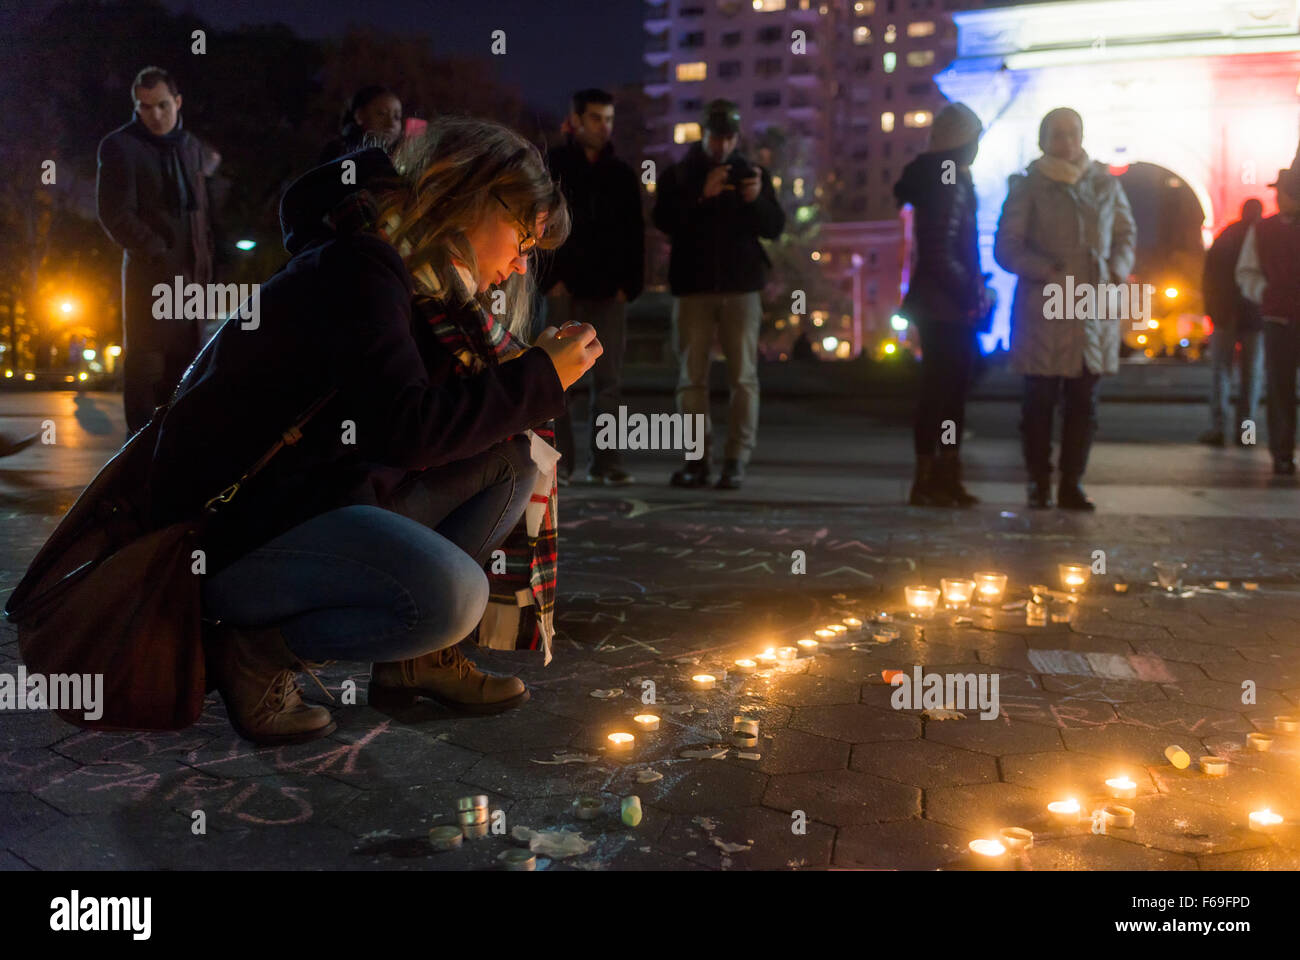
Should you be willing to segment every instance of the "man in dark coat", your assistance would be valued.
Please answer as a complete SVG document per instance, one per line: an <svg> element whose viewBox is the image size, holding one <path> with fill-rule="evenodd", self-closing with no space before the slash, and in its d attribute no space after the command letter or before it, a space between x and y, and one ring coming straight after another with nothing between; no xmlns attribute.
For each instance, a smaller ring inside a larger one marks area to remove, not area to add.
<svg viewBox="0 0 1300 960"><path fill-rule="evenodd" d="M1207 251L1203 272L1202 289L1205 308L1213 324L1210 347L1212 370L1210 410L1211 427L1198 438L1201 443L1222 447L1225 443L1225 431L1240 442L1243 420L1256 421L1264 370L1264 356L1262 348L1262 326L1257 307L1243 296L1234 276L1237 263L1247 231L1262 215L1262 203L1252 197L1243 204L1241 219L1226 226ZM1235 421L1230 421L1230 395L1235 352L1238 342L1241 346L1241 385L1238 396Z"/></svg>
<svg viewBox="0 0 1300 960"><path fill-rule="evenodd" d="M619 451L597 449L597 417L605 412L617 418L621 389L621 367L625 350L627 303L636 298L643 288L644 228L639 180L633 170L614 154L611 138L615 108L611 93L589 88L573 94L569 124L572 129L564 143L548 152L548 167L567 197L572 219L571 235L556 254L539 286L547 294L548 322L558 327L572 320L593 325L605 350L591 372L590 455L587 482L622 485L634 480L622 466ZM573 473L576 450L568 413L556 421L556 442L562 457L559 470L563 478Z"/></svg>
<svg viewBox="0 0 1300 960"><path fill-rule="evenodd" d="M682 160L665 171L657 184L654 224L672 240L668 279L675 298L674 325L680 364L677 398L678 411L687 415L704 414L708 437L708 373L711 346L716 328L727 365L730 394L730 413L724 465L718 488L739 489L756 441L759 409L757 347L762 315L760 297L770 264L758 238L777 239L786 223L768 172L737 153L741 116L734 102L715 99L705 110L702 141L693 144ZM706 439L704 458L688 462L672 476L673 486L700 487L708 484L709 445Z"/></svg>
<svg viewBox="0 0 1300 960"><path fill-rule="evenodd" d="M124 401L128 431L132 434L148 423L155 406L165 403L198 350L204 321L216 318L155 319L153 289L159 282L173 288L179 276L183 283L208 284L212 280L213 246L207 178L214 173L221 158L181 125L182 96L170 74L156 67L146 67L137 74L132 87L135 113L131 121L102 138L98 152L97 212L100 222L110 237L124 249L122 272L124 343Z"/></svg>

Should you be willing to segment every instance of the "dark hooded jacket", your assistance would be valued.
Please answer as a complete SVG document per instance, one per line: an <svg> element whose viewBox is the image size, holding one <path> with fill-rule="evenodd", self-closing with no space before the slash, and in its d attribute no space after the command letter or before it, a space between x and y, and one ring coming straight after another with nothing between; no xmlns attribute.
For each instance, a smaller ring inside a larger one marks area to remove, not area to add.
<svg viewBox="0 0 1300 960"><path fill-rule="evenodd" d="M297 445L286 447L220 511L205 542L208 574L313 516L351 503L385 507L393 485L409 473L467 458L564 412L563 388L549 357L539 348L466 379L452 374L453 357L444 351L423 357L412 329L413 280L395 249L371 230L336 228L362 188L380 185L395 173L383 151L370 148L317 168L297 180L283 196L280 213L285 245L293 259L261 287L257 320L232 316L203 350L181 382L160 430L150 482L155 523L167 523L199 513L204 503L239 478L314 401L337 387L337 395L310 421ZM342 185L341 163L350 158L357 162L356 185Z"/></svg>
<svg viewBox="0 0 1300 960"><path fill-rule="evenodd" d="M968 149L967 145L948 150L921 154L908 163L893 190L899 204L911 203L914 209L913 230L913 261L908 290L902 306L902 314L915 323L938 322L978 325L984 287L980 266L976 220L976 196L969 170L961 166L961 154Z"/></svg>

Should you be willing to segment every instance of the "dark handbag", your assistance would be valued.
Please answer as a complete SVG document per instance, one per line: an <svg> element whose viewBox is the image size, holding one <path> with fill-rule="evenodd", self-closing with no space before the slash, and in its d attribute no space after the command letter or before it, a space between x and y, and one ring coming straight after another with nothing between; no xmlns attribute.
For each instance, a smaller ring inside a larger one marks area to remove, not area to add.
<svg viewBox="0 0 1300 960"><path fill-rule="evenodd" d="M55 688L54 675L82 675L85 692L87 675L103 675L98 718L86 719L86 709L58 709L59 717L78 726L100 730L177 730L193 724L201 712L205 691L205 661L202 643L201 578L193 571L205 532L218 510L284 446L298 443L303 425L333 397L335 390L314 403L241 478L206 503L199 516L156 529L150 521L148 477L166 406L157 408L149 424L127 440L125 446L105 464L57 526L6 603L4 614L16 624L21 655L29 671L45 675L51 693Z"/></svg>

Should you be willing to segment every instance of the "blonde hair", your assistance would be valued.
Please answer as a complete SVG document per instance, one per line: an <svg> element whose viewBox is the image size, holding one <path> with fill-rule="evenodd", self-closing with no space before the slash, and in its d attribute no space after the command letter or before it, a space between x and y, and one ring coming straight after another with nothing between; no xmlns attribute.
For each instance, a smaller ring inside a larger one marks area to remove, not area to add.
<svg viewBox="0 0 1300 960"><path fill-rule="evenodd" d="M477 280L480 271L467 235L488 216L504 215L498 197L524 225L533 225L541 213L547 213L545 231L533 251L556 249L567 239L571 218L562 192L550 176L540 151L515 131L495 122L465 117L446 116L431 120L423 134L403 144L392 159L400 177L396 185L377 194L380 224L396 218L399 222L387 237L402 253L408 269L415 271L428 264L444 288L457 283L452 257L466 265ZM531 340L531 308L535 286L536 256L529 255L535 261L524 275L511 274L501 288L506 294L506 326L520 339ZM490 311L489 297L469 290L482 306Z"/></svg>

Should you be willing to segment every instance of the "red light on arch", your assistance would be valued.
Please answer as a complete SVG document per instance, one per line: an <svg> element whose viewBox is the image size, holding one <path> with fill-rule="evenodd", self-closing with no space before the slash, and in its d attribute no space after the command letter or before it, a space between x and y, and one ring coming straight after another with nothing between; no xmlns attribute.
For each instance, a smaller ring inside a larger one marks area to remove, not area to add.
<svg viewBox="0 0 1300 960"><path fill-rule="evenodd" d="M1126 163L1122 164L1110 164L1108 167L1108 172L1114 176L1122 176L1129 168L1129 164Z"/></svg>

